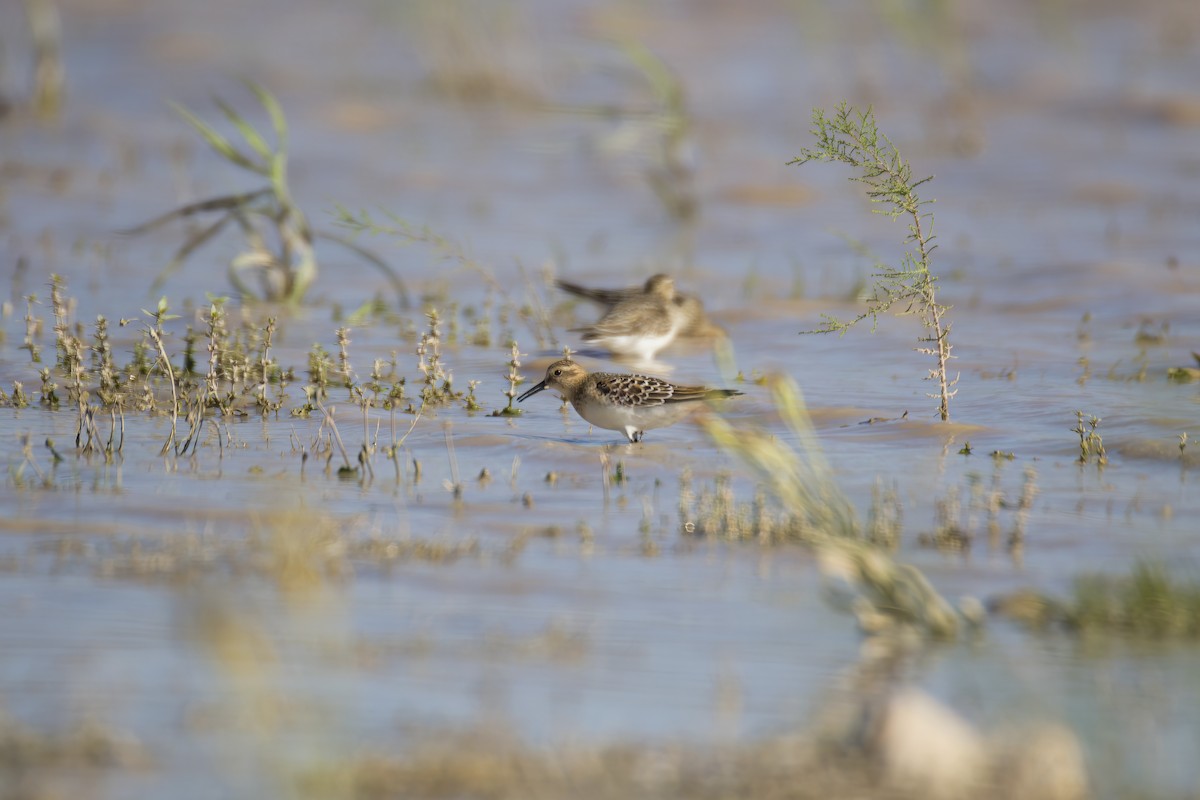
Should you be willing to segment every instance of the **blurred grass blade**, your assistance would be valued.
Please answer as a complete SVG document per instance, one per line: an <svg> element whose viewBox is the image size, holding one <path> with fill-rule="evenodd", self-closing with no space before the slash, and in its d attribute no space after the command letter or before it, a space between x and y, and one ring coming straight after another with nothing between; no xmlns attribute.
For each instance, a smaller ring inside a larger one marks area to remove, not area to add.
<svg viewBox="0 0 1200 800"><path fill-rule="evenodd" d="M667 110L673 113L680 111L684 101L684 92L677 77L664 61L642 43L638 41L627 41L622 43L622 47L628 59L645 77L661 103Z"/></svg>
<svg viewBox="0 0 1200 800"><path fill-rule="evenodd" d="M260 165L256 164L241 152L226 138L183 106L176 103L171 103L172 107L200 134L217 153L236 165L253 172L260 174L265 174L264 168Z"/></svg>
<svg viewBox="0 0 1200 800"><path fill-rule="evenodd" d="M286 170L286 154L281 151L272 156L265 171L271 181L272 187L281 207L286 208L291 205L291 199L287 183Z"/></svg>
<svg viewBox="0 0 1200 800"><path fill-rule="evenodd" d="M261 189L254 192L226 195L192 203L166 213L136 227L119 231L123 235L138 235L154 229L176 218L185 218L194 214L212 211L231 210L245 206L261 197L270 194L271 189Z"/></svg>
<svg viewBox="0 0 1200 800"><path fill-rule="evenodd" d="M755 472L775 497L792 523L791 538L812 547L822 562L822 572L850 583L861 599L856 612L864 629L877 630L896 623L911 624L937 638L954 638L961 624L958 615L917 568L896 563L889 554L864 539L852 505L834 481L833 474L819 446L799 388L792 380L777 376L770 385L777 412L798 441L796 450L763 429L735 425L716 414L701 420L701 424L718 447L736 457Z"/></svg>
<svg viewBox="0 0 1200 800"><path fill-rule="evenodd" d="M783 421L797 436L804 450L809 472L833 474L822 450L812 444L815 440L816 434L807 411L802 392L797 384L792 380L775 379L770 382L770 389L775 406Z"/></svg>
<svg viewBox="0 0 1200 800"><path fill-rule="evenodd" d="M286 253L293 267L287 278L287 285L285 289L285 296L288 302L300 303L308 289L317 277L317 265L313 248L306 226L301 219L298 227L281 226L280 233L287 247Z"/></svg>
<svg viewBox="0 0 1200 800"><path fill-rule="evenodd" d="M285 116L281 106L273 95L260 85L250 81L245 81L245 85L253 92L263 107L270 116L277 140L277 151L281 153L286 152L288 139L288 129Z"/></svg>
<svg viewBox="0 0 1200 800"><path fill-rule="evenodd" d="M273 153L272 149L254 127L243 118L230 106L219 98L214 98L214 102L226 117L238 130L247 143L261 158L264 164L270 160Z"/></svg>
<svg viewBox="0 0 1200 800"><path fill-rule="evenodd" d="M171 220L206 212L221 212L221 218L197 233L191 233L153 285L157 288L195 251L236 220L245 240L242 251L228 263L229 281L246 298L300 303L318 276L318 263L314 248L314 232L302 211L295 204L289 191L287 154L288 128L282 107L271 93L254 82L244 81L270 118L277 140L273 147L268 135L221 98L213 97L216 106L245 142L236 144L180 104L171 105L219 156L236 166L268 179L271 185L256 191L213 198L179 208L124 232L130 234L147 232ZM370 262L386 276L404 308L411 305L407 289L396 273L375 254L338 236L326 236ZM250 273L262 284L261 292L250 288Z"/></svg>

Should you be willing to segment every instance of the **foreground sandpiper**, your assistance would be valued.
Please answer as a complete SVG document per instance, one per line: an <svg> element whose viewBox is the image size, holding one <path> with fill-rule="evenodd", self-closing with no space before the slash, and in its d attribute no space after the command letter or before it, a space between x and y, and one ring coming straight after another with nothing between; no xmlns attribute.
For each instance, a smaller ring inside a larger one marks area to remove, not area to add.
<svg viewBox="0 0 1200 800"><path fill-rule="evenodd" d="M555 389L569 402L583 419L600 428L623 431L631 443L641 441L646 430L671 425L695 411L705 402L743 394L736 390L677 385L656 377L635 374L589 373L577 363L569 359L562 359L548 366L545 379L517 398L519 402L546 389Z"/></svg>
<svg viewBox="0 0 1200 800"><path fill-rule="evenodd" d="M660 273L650 277L644 285L624 288L610 289L586 287L576 283L561 279L556 281L556 285L565 292L601 305L607 314L620 304L633 299L653 294L656 288L666 276ZM678 336L693 338L710 338L727 335L724 329L710 320L705 311L703 303L697 296L675 290L672 302L681 312L683 323L677 333Z"/></svg>

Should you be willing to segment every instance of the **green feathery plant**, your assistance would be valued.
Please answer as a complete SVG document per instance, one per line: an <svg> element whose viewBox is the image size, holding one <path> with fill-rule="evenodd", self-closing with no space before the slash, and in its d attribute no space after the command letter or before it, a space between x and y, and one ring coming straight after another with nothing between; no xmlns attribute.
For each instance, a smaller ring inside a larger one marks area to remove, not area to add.
<svg viewBox="0 0 1200 800"><path fill-rule="evenodd" d="M220 157L237 167L268 180L268 185L253 191L215 197L178 208L127 231L130 235L147 232L177 218L186 219L199 215L218 214L217 219L189 236L153 283L152 291L157 291L191 254L218 235L229 223L236 223L245 237L245 249L231 261L228 272L230 283L242 296L273 302L301 303L318 274L318 264L313 244L317 238L341 244L382 271L391 283L403 308L408 306L407 290L398 275L377 255L337 234L313 231L301 209L294 202L287 179L288 126L281 105L266 89L247 81L246 86L253 93L271 120L275 141L274 145L229 105L217 97L214 102L244 140L244 146L235 143L186 108L173 103L175 109Z"/></svg>
<svg viewBox="0 0 1200 800"><path fill-rule="evenodd" d="M879 132L871 109L861 112L842 102L831 119L819 108L813 110L813 134L817 142L815 147L801 149L800 155L788 163L800 165L813 161L845 163L860 172L850 180L865 184L870 200L885 207L872 210L893 218L906 217L909 221L906 243L912 247L903 254L899 267L878 263L872 294L863 313L847 322L825 314L821 328L803 333L842 333L862 320L871 318L873 328L880 315L899 305L905 313L918 313L928 333L919 340L924 343L917 351L934 356L936 364L927 377L939 384L939 407L942 420L950 420L949 403L956 393L957 376L951 378L948 373L948 361L952 358L949 338L950 324L945 317L950 307L936 302L936 278L929 267L934 248L933 214L923 209L934 201L920 199L916 189L931 180L931 176L914 181L910 164L904 161L890 140Z"/></svg>
<svg viewBox="0 0 1200 800"><path fill-rule="evenodd" d="M1102 419L1093 415L1088 417L1085 425L1085 416L1083 411L1076 411L1077 421L1076 427L1070 430L1079 436L1080 457L1076 461L1081 464L1085 464L1094 459L1097 465L1102 468L1106 465L1108 460L1101 435L1096 431Z"/></svg>

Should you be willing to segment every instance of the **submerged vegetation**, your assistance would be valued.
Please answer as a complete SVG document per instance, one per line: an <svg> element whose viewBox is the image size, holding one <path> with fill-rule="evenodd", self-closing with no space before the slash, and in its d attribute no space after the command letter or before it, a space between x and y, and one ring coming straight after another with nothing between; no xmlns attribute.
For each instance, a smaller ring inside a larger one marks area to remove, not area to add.
<svg viewBox="0 0 1200 800"><path fill-rule="evenodd" d="M1069 596L1059 600L1030 589L999 598L992 604L997 612L1041 629L1056 627L1086 636L1126 636L1138 638L1200 640L1200 582L1195 575L1182 575L1161 563L1142 561L1136 565L1128 575L1116 576L1089 574L1078 577Z"/></svg>
<svg viewBox="0 0 1200 800"><path fill-rule="evenodd" d="M899 266L877 263L873 290L865 312L847 322L825 314L823 327L809 333L842 333L868 317L875 326L880 315L896 308L902 313L918 315L927 332L918 351L933 357L935 364L927 377L938 385L939 416L945 421L950 419L950 401L956 394L957 376L951 377L948 364L951 359L950 324L947 315L950 307L938 302L936 289L937 277L932 271L932 253L936 249L932 213L924 209L933 202L921 199L916 190L933 178L914 179L911 168L888 138L879 131L872 110L859 111L842 102L830 118L819 108L813 111L813 134L817 141L816 146L801 148L801 154L789 163L801 165L813 161L838 162L860 171L852 180L864 184L870 201L884 206L873 211L894 218L904 217L908 222L908 234L904 242L913 248L903 254Z"/></svg>

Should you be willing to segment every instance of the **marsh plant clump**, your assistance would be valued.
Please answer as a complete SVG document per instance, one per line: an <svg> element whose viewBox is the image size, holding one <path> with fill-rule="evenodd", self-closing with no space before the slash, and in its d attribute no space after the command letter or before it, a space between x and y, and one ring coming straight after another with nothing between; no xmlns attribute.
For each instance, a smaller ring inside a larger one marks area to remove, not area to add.
<svg viewBox="0 0 1200 800"><path fill-rule="evenodd" d="M525 379L519 372L521 365L519 348L516 341L512 341L510 352L510 359L506 364L509 368L505 377L508 387L503 393L507 400L505 408L493 412L493 416L507 416L511 417L520 415L522 410L514 406L514 401L518 393L517 389L520 384L524 383Z"/></svg>
<svg viewBox="0 0 1200 800"><path fill-rule="evenodd" d="M816 146L802 148L800 155L788 163L799 165L814 161L843 163L859 172L850 179L863 184L872 203L881 204L874 212L890 217L908 219L908 234L904 242L912 248L903 254L899 266L877 263L873 290L865 311L856 318L846 321L824 314L822 327L805 333L842 333L868 317L875 326L879 316L895 308L903 314L917 313L927 332L918 351L933 357L935 362L927 377L938 385L939 413L943 421L950 419L950 401L956 394L957 376L951 377L948 366L951 356L949 307L938 302L936 288L937 278L932 271L932 253L936 249L932 213L926 209L933 201L921 199L916 189L932 180L932 176L914 180L911 166L884 134L880 133L871 110L859 111L842 102L831 118L820 108L814 109L812 117Z"/></svg>
<svg viewBox="0 0 1200 800"><path fill-rule="evenodd" d="M156 280L155 290L192 255L233 223L241 231L245 249L231 261L228 270L229 283L243 298L300 304L318 275L318 263L313 240L320 238L345 246L384 273L396 292L402 307L408 307L408 294L403 282L380 257L334 233L314 231L294 199L288 181L288 126L280 102L264 88L248 81L246 85L271 120L274 144L223 99L214 100L226 120L243 140L239 145L184 106L173 107L214 152L231 165L268 181L267 187L216 197L184 205L125 232L132 235L148 232L176 219L211 218L210 222L188 236Z"/></svg>
<svg viewBox="0 0 1200 800"><path fill-rule="evenodd" d="M1076 427L1070 430L1079 437L1079 444L1080 454L1077 460L1079 464L1083 465L1093 461L1100 467L1106 465L1108 461L1102 438L1097 430L1102 419L1093 415L1088 416L1085 423L1085 415L1083 411L1076 411L1077 422Z"/></svg>
<svg viewBox="0 0 1200 800"><path fill-rule="evenodd" d="M1200 584L1195 577L1184 578L1171 574L1164 565L1144 562L1137 565L1129 576L1115 578L1095 575L1084 576L1076 580L1073 595L1068 605L1065 620L1069 626L1082 632L1119 632L1155 638L1200 638Z"/></svg>
<svg viewBox="0 0 1200 800"><path fill-rule="evenodd" d="M420 399L423 406L435 406L447 404L463 398L463 393L453 389L453 377L442 360L441 342L442 344L441 318L437 309L431 309L426 313L428 328L422 335L415 352L418 357L418 368L423 377L420 392Z"/></svg>
<svg viewBox="0 0 1200 800"><path fill-rule="evenodd" d="M1195 640L1200 638L1200 582L1195 575L1183 576L1160 563L1141 561L1128 574L1119 576L1092 574L1076 578L1071 593L1065 598L1054 598L1032 590L1019 591L992 601L993 610L1037 628L1057 627L1086 636L1124 636L1148 639L1174 639Z"/></svg>
<svg viewBox="0 0 1200 800"><path fill-rule="evenodd" d="M935 502L935 523L932 531L918 536L918 543L946 552L968 553L983 534L990 552L1004 547L1015 560L1023 551L1029 514L1038 492L1037 471L1031 465L1024 470L1020 489L1015 498L1002 487L1003 467L1009 459L996 458L990 482L974 472L966 476L965 492L967 499L963 502L964 486L955 486ZM1010 511L1011 520L1005 535L1004 511Z"/></svg>
<svg viewBox="0 0 1200 800"><path fill-rule="evenodd" d="M1200 353L1192 352L1192 356L1194 360L1194 364L1186 366L1177 366L1168 368L1167 373L1168 378L1173 381L1182 383L1186 383L1200 380Z"/></svg>
<svg viewBox="0 0 1200 800"><path fill-rule="evenodd" d="M212 297L184 326L165 296L138 319L121 319L117 328L134 331L114 345L114 327L105 315L98 316L90 331L73 319L75 303L66 293L66 282L54 275L50 282L55 362L40 362L42 325L29 304L28 345L39 390L32 399L23 381L13 381L11 392L0 392L0 405L19 409L36 403L49 410L71 410L77 418L75 445L79 457L99 452L109 461L120 459L124 447L127 415L134 413L166 418L170 424L159 455L176 457L193 456L206 441L223 448L229 439L228 421L247 418L319 417L322 425L312 445L295 444L304 456L323 456L327 465L339 455L346 475L372 475L371 457L381 449L399 466L397 449L425 412L460 404L469 412L483 410L476 389L481 381L467 381L467 392L457 389L443 353L443 318L435 308L426 313L427 326L413 348L416 378L403 374L395 358L375 358L365 379L354 366L352 331L346 327L335 328L332 349L317 341L310 350L299 381L296 368L282 365L274 352L280 324L275 316L262 317L250 308L233 306L226 297ZM336 403L345 403L358 412L363 443L355 449L342 441L345 411L338 415ZM387 411L390 444L380 443L381 422L370 419L373 410ZM515 342L509 360L511 388L522 380ZM40 472L30 443L19 471ZM397 413L413 415L406 433L396 423ZM50 448L55 464L63 459L62 451Z"/></svg>
<svg viewBox="0 0 1200 800"><path fill-rule="evenodd" d="M210 297L207 305L189 312L190 321L185 325L164 296L138 319L120 319L119 328L132 330L114 345L112 324L101 314L90 332L72 318L76 304L67 294L65 281L53 276L50 285L55 361L32 364L40 389L32 399L21 381L13 381L11 392L0 392L0 405L21 408L36 403L49 410L73 410L76 416L75 456L83 459L100 452L107 463L122 462L127 416L162 417L170 423L159 452L171 466L179 458L195 459L201 447L213 445L219 460L235 442L230 422L248 418L316 418L320 426L308 442L292 430L292 449L300 458L300 475L314 459L328 475L359 481L374 480L376 454L393 463L397 484L409 474L402 445L422 419L459 406L469 414L484 410L478 380L466 380L466 390L458 389L444 353L446 317L433 307L425 313L426 325L410 352L416 358L406 376L396 357L373 359L365 378L354 363L352 329L342 326L333 331L334 344L313 343L304 370L282 365L274 352L280 324L275 316L264 317L252 307L236 306L223 297ZM20 458L9 471L16 485L54 487L55 467L66 459L66 451L47 441L50 463L39 462L37 443L25 436ZM521 381L521 354L514 340L508 349L507 396L511 402ZM31 300L28 326L30 355L43 353L39 338L43 327ZM411 458L412 481L420 480L421 463ZM401 413L412 416L408 425L397 424Z"/></svg>

